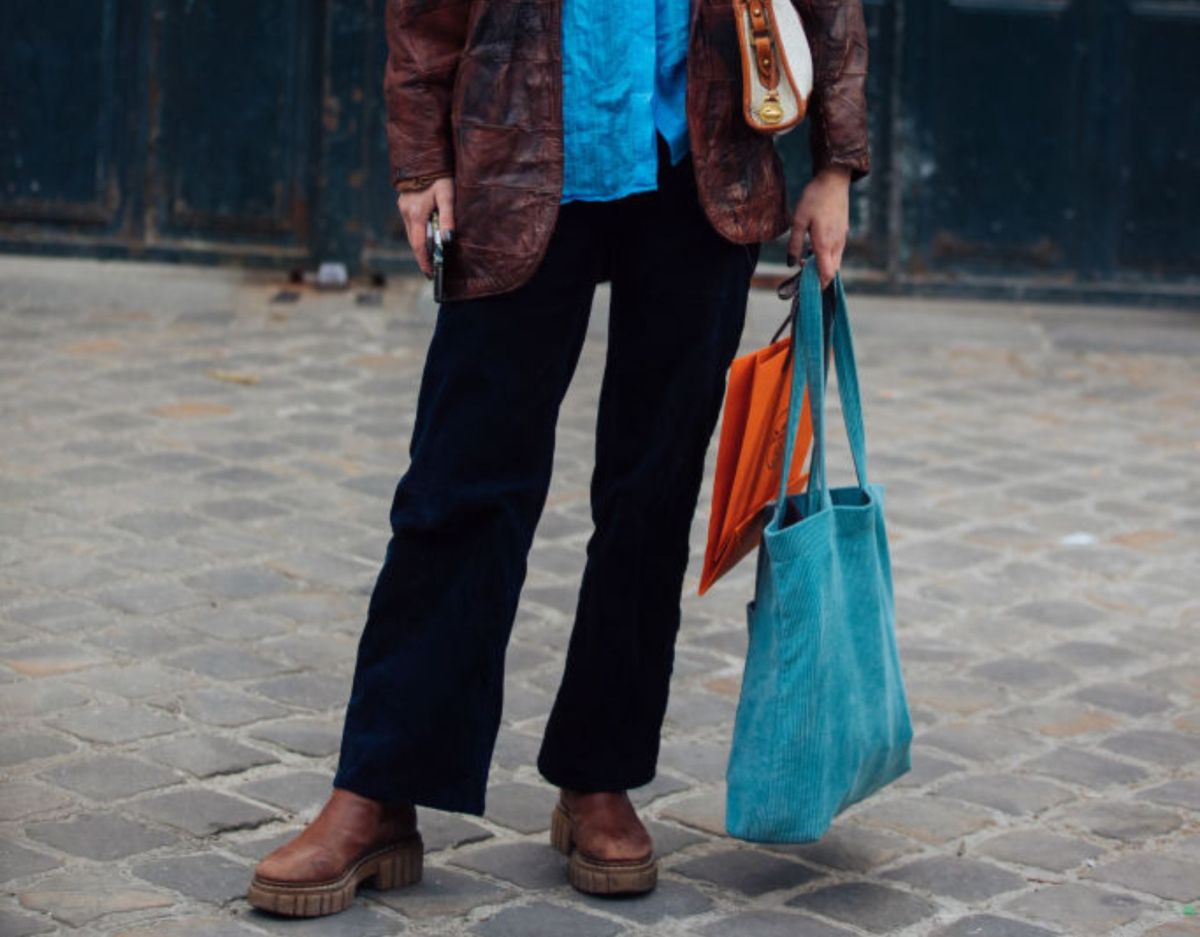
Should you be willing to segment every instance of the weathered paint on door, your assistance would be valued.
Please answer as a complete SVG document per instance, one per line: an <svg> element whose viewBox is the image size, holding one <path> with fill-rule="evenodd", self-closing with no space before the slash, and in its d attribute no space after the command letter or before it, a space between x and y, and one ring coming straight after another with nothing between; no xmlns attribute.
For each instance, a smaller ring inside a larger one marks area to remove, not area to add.
<svg viewBox="0 0 1200 937"><path fill-rule="evenodd" d="M0 155L0 244L4 249L296 267L337 259L359 272L413 269L388 181L381 92L384 0L288 0L256 4L240 0L8 0L0 10L0 96L4 113ZM1200 103L1188 79L1200 54L1200 6L1184 0L866 0L871 46L870 100L873 173L853 190L853 237L846 261L861 285L888 290L1115 297L1200 304ZM794 201L809 171L805 134L802 130L779 140ZM764 248L764 260L782 260L782 242Z"/></svg>

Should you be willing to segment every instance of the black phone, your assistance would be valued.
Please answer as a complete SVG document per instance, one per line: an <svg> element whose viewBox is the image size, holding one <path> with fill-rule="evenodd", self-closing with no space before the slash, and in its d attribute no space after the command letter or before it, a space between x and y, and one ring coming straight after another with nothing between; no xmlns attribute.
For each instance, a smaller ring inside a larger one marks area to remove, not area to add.
<svg viewBox="0 0 1200 937"><path fill-rule="evenodd" d="M427 254L433 267L433 297L435 302L439 303L443 302L443 284L444 254L443 245L437 210L434 209L426 225L426 246Z"/></svg>

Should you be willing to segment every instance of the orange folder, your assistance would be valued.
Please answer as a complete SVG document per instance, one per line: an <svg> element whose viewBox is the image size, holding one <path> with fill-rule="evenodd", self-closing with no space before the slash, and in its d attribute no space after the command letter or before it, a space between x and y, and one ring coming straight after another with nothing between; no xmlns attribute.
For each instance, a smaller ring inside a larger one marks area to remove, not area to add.
<svg viewBox="0 0 1200 937"><path fill-rule="evenodd" d="M711 503L710 523L698 594L703 595L714 582L757 547L763 528L778 495L791 385L791 336L787 336L732 361L728 376ZM812 440L811 416L805 391L787 493L800 493L808 482L806 467Z"/></svg>

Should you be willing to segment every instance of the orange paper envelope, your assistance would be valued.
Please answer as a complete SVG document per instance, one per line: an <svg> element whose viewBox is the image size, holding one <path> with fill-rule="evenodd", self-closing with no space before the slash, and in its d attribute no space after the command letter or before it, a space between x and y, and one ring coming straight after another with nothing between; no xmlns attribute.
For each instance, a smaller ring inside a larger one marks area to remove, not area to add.
<svg viewBox="0 0 1200 937"><path fill-rule="evenodd" d="M704 594L715 581L757 547L769 511L778 496L791 382L790 335L733 360L729 370L714 479L709 530L698 594ZM811 418L806 390L787 489L790 495L802 491L808 480L806 466L812 439Z"/></svg>

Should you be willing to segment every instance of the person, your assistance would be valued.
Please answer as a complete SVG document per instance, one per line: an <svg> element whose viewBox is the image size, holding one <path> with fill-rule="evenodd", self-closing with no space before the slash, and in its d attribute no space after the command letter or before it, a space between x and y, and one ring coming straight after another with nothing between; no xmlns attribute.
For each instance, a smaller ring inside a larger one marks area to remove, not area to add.
<svg viewBox="0 0 1200 937"><path fill-rule="evenodd" d="M861 0L795 0L812 50L815 78L807 119L814 173L789 216L783 169L773 138L749 128L741 109L740 61L732 5L725 0L387 0L385 92L388 148L399 211L419 267L429 277L424 228L435 208L447 239L443 293L419 386L407 468L396 487L390 510L391 535L362 629L332 794L313 822L257 864L247 896L253 905L289 916L328 915L348 906L364 880L386 889L420 880L423 852L415 806L483 815L488 770L500 723L504 662L533 536L549 488L557 413L578 359L597 282L610 283L609 329L590 492L593 523L564 669L537 758L538 772L560 791L550 813L550 842L567 854L568 880L582 892L643 893L656 885L654 845L627 793L654 778L680 615L680 600L706 451L722 405L726 370L737 350L760 245L789 231L788 262L794 265L808 237L824 286L840 266L848 229L850 184L869 172L865 93L867 42Z"/></svg>

